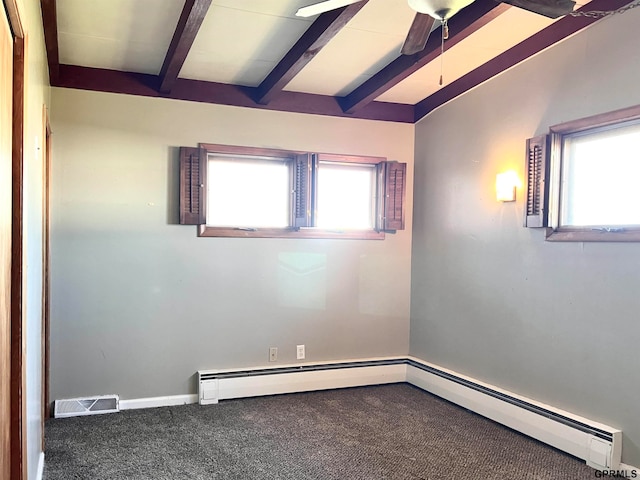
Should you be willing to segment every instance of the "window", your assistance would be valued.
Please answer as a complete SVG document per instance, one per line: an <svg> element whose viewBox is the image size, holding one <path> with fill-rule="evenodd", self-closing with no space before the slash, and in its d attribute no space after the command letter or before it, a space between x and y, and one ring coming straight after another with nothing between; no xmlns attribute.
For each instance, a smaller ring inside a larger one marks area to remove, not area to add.
<svg viewBox="0 0 640 480"><path fill-rule="evenodd" d="M206 223L211 226L228 227L262 227L281 228L289 226L289 215L291 200L290 191L290 165L285 161L275 158L250 158L211 154L208 158L207 167L207 208Z"/></svg>
<svg viewBox="0 0 640 480"><path fill-rule="evenodd" d="M375 165L343 164L323 161L318 163L317 172L317 217L316 226L325 229L350 229L371 230L375 228L376 173Z"/></svg>
<svg viewBox="0 0 640 480"><path fill-rule="evenodd" d="M525 218L525 227L548 227L547 239L557 241L640 241L640 190L636 187L640 174L640 106L557 125L550 128L550 134L527 140L527 196Z"/></svg>
<svg viewBox="0 0 640 480"><path fill-rule="evenodd" d="M181 147L180 162L180 223L199 225L199 236L383 239L385 233L404 229L404 187L406 178L406 164L387 162L385 158L298 152L270 149L201 144L199 148Z"/></svg>

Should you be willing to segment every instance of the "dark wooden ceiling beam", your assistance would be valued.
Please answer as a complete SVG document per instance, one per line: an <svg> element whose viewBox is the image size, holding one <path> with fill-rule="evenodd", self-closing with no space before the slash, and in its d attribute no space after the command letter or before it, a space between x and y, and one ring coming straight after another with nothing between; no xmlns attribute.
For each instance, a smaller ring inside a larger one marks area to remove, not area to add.
<svg viewBox="0 0 640 480"><path fill-rule="evenodd" d="M160 91L164 93L170 92L177 79L183 65L211 4L213 0L185 0L185 4L162 67L160 73Z"/></svg>
<svg viewBox="0 0 640 480"><path fill-rule="evenodd" d="M421 101L415 105L415 118L416 122L438 107L491 78L549 47L595 22L598 18L579 16L565 16L542 30L463 76ZM594 0L578 10L584 11L603 10L615 10L629 4L635 0Z"/></svg>
<svg viewBox="0 0 640 480"><path fill-rule="evenodd" d="M328 43L362 8L369 0L363 1L341 8L321 14L313 23L258 87L256 91L256 102L262 104L268 104Z"/></svg>
<svg viewBox="0 0 640 480"><path fill-rule="evenodd" d="M41 0L41 10L46 51L49 71L50 83L57 83L59 72L59 51L58 42L57 17L56 0Z"/></svg>
<svg viewBox="0 0 640 480"><path fill-rule="evenodd" d="M339 100L344 111L352 114L439 56L441 44L441 26L432 33L424 49L414 55L401 55L350 93ZM508 9L509 5L498 3L494 0L477 0L459 12L449 21L449 39L445 41L445 49L450 48L490 22Z"/></svg>
<svg viewBox="0 0 640 480"><path fill-rule="evenodd" d="M407 123L413 123L414 113L414 106L383 102L372 102L353 115L344 113L340 107L336 98L332 96L284 91L267 105L258 104L254 101L256 88L211 82L183 79L178 79L170 93L159 93L159 76L152 75L69 65L62 64L58 81L52 86L86 90L200 102L277 111L291 112Z"/></svg>

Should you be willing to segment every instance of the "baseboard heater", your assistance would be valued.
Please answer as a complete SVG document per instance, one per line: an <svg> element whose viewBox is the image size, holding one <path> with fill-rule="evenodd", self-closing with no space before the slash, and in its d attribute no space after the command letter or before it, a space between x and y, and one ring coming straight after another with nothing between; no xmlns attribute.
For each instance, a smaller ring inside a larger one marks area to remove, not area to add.
<svg viewBox="0 0 640 480"><path fill-rule="evenodd" d="M201 405L218 403L219 400L319 390L404 382L406 381L406 359L384 359L382 360L356 361L314 364L279 367L270 367L239 370L210 370L198 372L199 384L198 398Z"/></svg>
<svg viewBox="0 0 640 480"><path fill-rule="evenodd" d="M203 370L198 372L199 386L198 397L200 405L215 404L220 400L278 394L405 382L429 392L586 461L587 464L597 469L616 469L621 465L622 431L506 391L412 357L354 361L229 370Z"/></svg>

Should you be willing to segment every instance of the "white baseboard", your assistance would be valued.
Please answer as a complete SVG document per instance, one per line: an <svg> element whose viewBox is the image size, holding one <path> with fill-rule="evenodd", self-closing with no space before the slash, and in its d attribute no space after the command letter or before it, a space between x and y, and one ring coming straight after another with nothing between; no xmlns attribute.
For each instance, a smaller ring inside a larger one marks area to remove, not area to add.
<svg viewBox="0 0 640 480"><path fill-rule="evenodd" d="M155 397L121 400L119 402L120 410L140 409L147 408L152 408L170 406L174 406L197 403L199 397L195 394L187 394L183 395L179 395Z"/></svg>
<svg viewBox="0 0 640 480"><path fill-rule="evenodd" d="M36 476L36 480L42 480L43 478L44 468L45 456L44 452L41 452L39 456L37 471Z"/></svg>

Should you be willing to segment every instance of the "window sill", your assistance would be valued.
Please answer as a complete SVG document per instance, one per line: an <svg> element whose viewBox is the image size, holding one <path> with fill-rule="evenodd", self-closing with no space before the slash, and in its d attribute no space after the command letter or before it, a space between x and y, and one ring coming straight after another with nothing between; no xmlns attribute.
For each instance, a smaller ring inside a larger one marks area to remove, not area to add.
<svg viewBox="0 0 640 480"><path fill-rule="evenodd" d="M557 229L547 228L546 240L556 242L640 242L640 230L636 229L630 229L622 231L612 231L588 229Z"/></svg>
<svg viewBox="0 0 640 480"><path fill-rule="evenodd" d="M198 237L205 237L249 238L286 238L309 239L345 239L368 240L383 240L386 233L373 230L346 230L342 231L311 228L289 229L291 228L263 228L249 229L218 227L214 227L201 224L198 228Z"/></svg>

